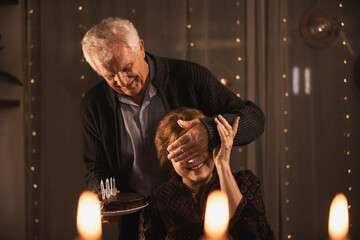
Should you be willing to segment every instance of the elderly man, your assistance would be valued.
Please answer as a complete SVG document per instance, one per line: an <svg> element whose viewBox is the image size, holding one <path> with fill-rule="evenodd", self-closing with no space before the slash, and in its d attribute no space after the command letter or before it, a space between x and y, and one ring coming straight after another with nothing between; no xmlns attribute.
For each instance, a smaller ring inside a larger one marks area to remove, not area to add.
<svg viewBox="0 0 360 240"><path fill-rule="evenodd" d="M105 79L89 91L82 100L81 115L83 127L83 141L84 147L83 156L87 169L86 182L93 191L98 192L100 187L99 183L101 179L114 177L121 191L127 191L136 192L146 196L150 193L152 189L169 178L167 171L160 168L156 155L154 140L156 128L161 119L171 110L184 106L199 109L207 116L223 115L229 123L233 123L237 116L241 116L237 133L234 140L234 145L244 145L256 139L262 134L264 126L264 116L261 110L254 104L249 101L242 100L220 83L208 70L201 66L187 61L163 58L157 57L144 51L144 41L140 39L136 30L130 21L118 18L108 18L93 27L87 32L82 41L82 47L85 59L95 71ZM207 157L209 150L220 144L220 140L213 117L178 122L187 132L168 147L168 158L174 161L192 161L195 170ZM138 213L124 216L122 221L123 229L121 233L123 239L137 239Z"/></svg>

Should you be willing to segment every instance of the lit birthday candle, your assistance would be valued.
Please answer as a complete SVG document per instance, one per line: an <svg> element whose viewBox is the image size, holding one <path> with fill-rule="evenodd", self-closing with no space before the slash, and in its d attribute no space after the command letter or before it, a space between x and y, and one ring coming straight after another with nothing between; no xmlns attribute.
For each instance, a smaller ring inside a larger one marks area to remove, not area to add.
<svg viewBox="0 0 360 240"><path fill-rule="evenodd" d="M229 209L227 195L223 192L219 190L215 190L208 196L205 214L205 224L204 222L205 239L210 240L222 240L227 239L227 232L229 220Z"/></svg>
<svg viewBox="0 0 360 240"><path fill-rule="evenodd" d="M77 217L77 226L78 232L80 237L79 240L100 240L102 233L101 221L100 208L100 203L98 198L95 193L88 191L84 191L81 195L79 199Z"/></svg>
<svg viewBox="0 0 360 240"><path fill-rule="evenodd" d="M333 200L331 204L329 216L328 230L330 239L333 240L349 240L348 236L349 224L348 207L348 203L346 198L344 194L337 194Z"/></svg>

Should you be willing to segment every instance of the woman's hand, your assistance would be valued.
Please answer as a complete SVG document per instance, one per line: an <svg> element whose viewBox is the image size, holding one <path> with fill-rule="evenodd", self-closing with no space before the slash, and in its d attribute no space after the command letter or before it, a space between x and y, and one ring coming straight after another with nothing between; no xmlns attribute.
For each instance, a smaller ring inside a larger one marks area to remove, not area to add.
<svg viewBox="0 0 360 240"><path fill-rule="evenodd" d="M221 141L221 144L213 149L213 159L216 166L218 167L226 165L229 166L230 162L230 157L231 149L233 144L233 140L237 132L238 125L240 117L237 117L234 122L232 127L228 122L227 122L225 118L220 115L218 115L218 117L214 119L214 120L217 125L217 127Z"/></svg>

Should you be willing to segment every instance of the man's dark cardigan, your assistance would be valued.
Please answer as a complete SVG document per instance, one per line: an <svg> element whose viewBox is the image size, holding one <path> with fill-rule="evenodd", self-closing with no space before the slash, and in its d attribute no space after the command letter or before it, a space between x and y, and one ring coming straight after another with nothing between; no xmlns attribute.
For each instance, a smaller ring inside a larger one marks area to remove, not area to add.
<svg viewBox="0 0 360 240"><path fill-rule="evenodd" d="M234 140L234 145L238 146L247 144L259 137L264 129L264 114L256 105L249 101L242 100L218 81L208 70L201 66L187 61L155 57L149 54L154 59L155 65L155 76L152 83L156 88L167 112L182 107L189 107L201 110L208 118L201 119L208 131L209 137L209 150L221 143L213 117L222 114L230 124L240 115L240 120L237 134ZM83 128L83 158L87 167L86 182L92 190L98 192L100 188L99 183L101 179L115 177L117 185L120 190L125 191L127 182L122 171L121 149L119 123L122 119L118 119L116 93L106 82L102 81L89 91L83 99L80 112Z"/></svg>

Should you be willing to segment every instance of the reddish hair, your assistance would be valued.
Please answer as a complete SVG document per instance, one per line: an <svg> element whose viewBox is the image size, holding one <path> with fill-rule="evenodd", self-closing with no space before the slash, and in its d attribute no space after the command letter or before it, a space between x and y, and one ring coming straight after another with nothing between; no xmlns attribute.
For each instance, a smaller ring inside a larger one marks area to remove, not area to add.
<svg viewBox="0 0 360 240"><path fill-rule="evenodd" d="M165 167L172 171L173 169L171 162L167 157L168 154L167 147L178 138L183 130L178 124L178 120L182 120L187 121L192 120L198 118L204 118L205 116L200 110L189 108L184 107L179 109L172 111L165 116L160 123L157 129L155 140L155 144L159 161L161 167Z"/></svg>

